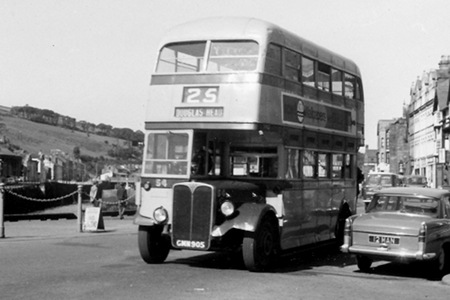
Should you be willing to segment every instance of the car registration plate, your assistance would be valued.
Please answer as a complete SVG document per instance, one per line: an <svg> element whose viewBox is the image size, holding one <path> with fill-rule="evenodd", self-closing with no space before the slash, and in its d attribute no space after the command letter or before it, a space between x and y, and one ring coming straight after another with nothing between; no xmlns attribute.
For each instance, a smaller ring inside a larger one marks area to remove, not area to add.
<svg viewBox="0 0 450 300"><path fill-rule="evenodd" d="M393 244L398 245L400 242L400 238L398 237L389 236L381 235L369 235L369 242L373 243L382 244Z"/></svg>

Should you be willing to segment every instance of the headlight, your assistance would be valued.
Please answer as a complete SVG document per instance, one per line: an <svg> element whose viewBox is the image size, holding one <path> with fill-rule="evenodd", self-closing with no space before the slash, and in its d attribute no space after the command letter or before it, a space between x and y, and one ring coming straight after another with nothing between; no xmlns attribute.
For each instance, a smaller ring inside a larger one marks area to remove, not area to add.
<svg viewBox="0 0 450 300"><path fill-rule="evenodd" d="M150 181L146 181L143 186L144 190L149 191L151 189L151 185Z"/></svg>
<svg viewBox="0 0 450 300"><path fill-rule="evenodd" d="M227 216L226 217L230 216L234 213L235 209L235 208L232 202L228 201L226 201L222 203L220 209L223 215Z"/></svg>
<svg viewBox="0 0 450 300"><path fill-rule="evenodd" d="M167 210L162 207L159 207L154 211L153 216L155 221L160 224L166 222L168 219L168 214Z"/></svg>

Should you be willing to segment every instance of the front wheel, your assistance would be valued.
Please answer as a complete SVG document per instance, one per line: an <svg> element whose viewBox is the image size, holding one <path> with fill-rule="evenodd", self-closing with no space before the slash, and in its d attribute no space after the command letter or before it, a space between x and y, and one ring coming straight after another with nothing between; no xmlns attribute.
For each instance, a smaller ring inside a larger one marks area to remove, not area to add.
<svg viewBox="0 0 450 300"><path fill-rule="evenodd" d="M170 237L162 235L162 228L155 226L139 226L138 231L138 239L139 251L142 258L146 263L152 264L156 264L164 262L168 255L170 250Z"/></svg>
<svg viewBox="0 0 450 300"><path fill-rule="evenodd" d="M275 220L266 216L265 216L252 237L244 237L242 249L244 263L247 269L254 272L263 271L269 267L276 257L278 244L278 233Z"/></svg>

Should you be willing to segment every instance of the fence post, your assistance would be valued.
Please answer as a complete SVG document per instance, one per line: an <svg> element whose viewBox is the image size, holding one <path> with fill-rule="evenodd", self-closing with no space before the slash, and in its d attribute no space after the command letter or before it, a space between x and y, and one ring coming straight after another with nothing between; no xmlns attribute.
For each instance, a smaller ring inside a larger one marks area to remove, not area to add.
<svg viewBox="0 0 450 300"><path fill-rule="evenodd" d="M83 231L82 226L82 186L80 183L78 186L78 211L77 216L78 228L78 232L82 232Z"/></svg>
<svg viewBox="0 0 450 300"><path fill-rule="evenodd" d="M4 183L0 183L0 238L5 238L4 218Z"/></svg>

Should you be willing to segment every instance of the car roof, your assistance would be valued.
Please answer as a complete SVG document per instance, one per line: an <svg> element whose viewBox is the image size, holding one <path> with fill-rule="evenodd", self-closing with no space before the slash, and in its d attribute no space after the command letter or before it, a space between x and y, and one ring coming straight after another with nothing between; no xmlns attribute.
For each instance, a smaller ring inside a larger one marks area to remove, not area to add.
<svg viewBox="0 0 450 300"><path fill-rule="evenodd" d="M438 198L442 197L443 195L450 194L450 191L443 189L428 188L420 187L394 187L390 188L384 188L378 191L376 194L380 194L381 193L385 194L390 193L388 194L409 195L422 195L422 196Z"/></svg>

